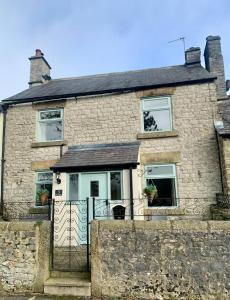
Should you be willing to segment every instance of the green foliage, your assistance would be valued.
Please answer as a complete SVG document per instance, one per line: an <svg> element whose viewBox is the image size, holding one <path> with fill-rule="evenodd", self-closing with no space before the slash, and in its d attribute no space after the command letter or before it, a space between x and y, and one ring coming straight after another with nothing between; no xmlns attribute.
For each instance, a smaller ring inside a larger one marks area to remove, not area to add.
<svg viewBox="0 0 230 300"><path fill-rule="evenodd" d="M46 189L39 189L41 190L37 191L36 196L36 200L39 201L41 196L44 195L49 195L49 191Z"/></svg>
<svg viewBox="0 0 230 300"><path fill-rule="evenodd" d="M156 197L158 196L158 192L156 187L155 184L153 184L146 186L143 190L144 194L147 195L154 195Z"/></svg>

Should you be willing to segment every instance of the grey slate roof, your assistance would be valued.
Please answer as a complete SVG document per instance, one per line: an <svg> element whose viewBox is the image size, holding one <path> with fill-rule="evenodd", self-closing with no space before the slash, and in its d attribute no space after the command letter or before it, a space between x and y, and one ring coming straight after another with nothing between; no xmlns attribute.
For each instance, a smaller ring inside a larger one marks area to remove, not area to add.
<svg viewBox="0 0 230 300"><path fill-rule="evenodd" d="M69 149L51 169L55 171L67 169L69 171L73 169L96 169L100 167L105 169L109 167L124 166L136 166L138 163L138 155L140 143L138 142L134 142L130 143L125 143L103 144L89 145L75 146L69 147Z"/></svg>
<svg viewBox="0 0 230 300"><path fill-rule="evenodd" d="M202 82L214 80L215 78L200 65L188 66L182 65L168 67L147 69L134 71L122 72L105 74L63 79L56 79L52 80L47 83L27 89L9 98L5 99L5 101L21 101L53 99L75 96L89 95L122 91L137 90L158 86L164 86L198 82Z"/></svg>

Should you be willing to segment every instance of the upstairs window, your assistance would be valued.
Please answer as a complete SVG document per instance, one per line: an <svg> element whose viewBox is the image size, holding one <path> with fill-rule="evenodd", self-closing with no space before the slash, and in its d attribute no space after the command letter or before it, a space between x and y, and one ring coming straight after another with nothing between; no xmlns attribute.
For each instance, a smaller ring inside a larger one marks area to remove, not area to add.
<svg viewBox="0 0 230 300"><path fill-rule="evenodd" d="M63 140L63 110L61 109L52 109L54 110L49 110L39 111L38 122L38 138L40 142L53 141Z"/></svg>
<svg viewBox="0 0 230 300"><path fill-rule="evenodd" d="M145 167L146 187L153 188L157 191L153 197L147 197L149 207L156 207L163 206L168 207L177 205L176 177L176 168L174 164L164 164L160 165L150 165Z"/></svg>
<svg viewBox="0 0 230 300"><path fill-rule="evenodd" d="M163 131L171 131L172 129L171 103L171 101L170 97L157 97L151 98L153 97L149 98L146 98L142 99L142 129L144 132Z"/></svg>

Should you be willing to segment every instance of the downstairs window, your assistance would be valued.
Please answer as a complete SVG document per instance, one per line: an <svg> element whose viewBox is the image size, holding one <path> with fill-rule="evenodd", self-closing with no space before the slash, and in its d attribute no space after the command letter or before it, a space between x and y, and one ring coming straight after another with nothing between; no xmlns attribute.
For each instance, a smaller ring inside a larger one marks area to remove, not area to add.
<svg viewBox="0 0 230 300"><path fill-rule="evenodd" d="M53 172L47 171L43 171L45 172L37 172L36 177L36 206L43 206L48 204L48 200L52 199L52 192L53 176Z"/></svg>
<svg viewBox="0 0 230 300"><path fill-rule="evenodd" d="M146 187L156 191L153 195L146 195L148 202L148 207L159 207L163 206L166 207L177 206L176 174L176 169L174 164L164 164L160 165L154 165L146 166L145 169Z"/></svg>

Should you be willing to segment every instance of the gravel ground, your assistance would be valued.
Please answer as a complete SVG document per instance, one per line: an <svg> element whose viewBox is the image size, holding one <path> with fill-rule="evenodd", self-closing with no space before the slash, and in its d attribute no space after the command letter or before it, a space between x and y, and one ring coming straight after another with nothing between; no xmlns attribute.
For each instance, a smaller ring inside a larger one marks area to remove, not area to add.
<svg viewBox="0 0 230 300"><path fill-rule="evenodd" d="M29 295L25 296L19 295L11 295L13 296L8 295L6 296L2 295L2 297L0 294L0 300L76 300L89 300L93 298L87 297L82 297L64 296L54 296L36 295Z"/></svg>

